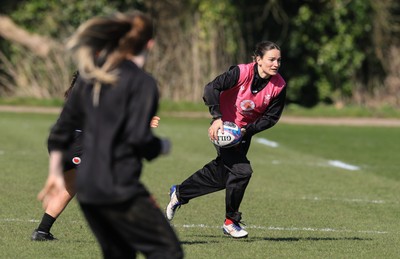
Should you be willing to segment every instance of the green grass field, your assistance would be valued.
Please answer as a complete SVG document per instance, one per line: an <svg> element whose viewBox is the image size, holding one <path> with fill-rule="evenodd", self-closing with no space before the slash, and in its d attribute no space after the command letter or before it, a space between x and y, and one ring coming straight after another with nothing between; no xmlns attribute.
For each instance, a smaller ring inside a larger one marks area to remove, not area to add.
<svg viewBox="0 0 400 259"><path fill-rule="evenodd" d="M400 200L400 143L399 138L400 128L376 127L312 126L279 124L270 130L256 136L248 156L252 162L254 173L246 193L241 209L249 234L246 240L236 240L223 236L221 228L224 217L224 192L219 192L193 200L178 211L173 224L182 242L187 258L389 258L400 258ZM47 162L46 138L50 127L57 115L0 113L0 258L101 258L100 250L83 217L75 200L69 206L54 225L52 232L59 240L55 242L30 242L30 236L42 215L41 205L36 199L36 195L43 185L47 174ZM168 190L171 185L179 183L214 157L215 153L206 135L209 121L204 119L163 118L156 133L161 136L168 136L174 144L172 153L151 163L146 163L142 179L155 196L162 210L168 201Z"/></svg>

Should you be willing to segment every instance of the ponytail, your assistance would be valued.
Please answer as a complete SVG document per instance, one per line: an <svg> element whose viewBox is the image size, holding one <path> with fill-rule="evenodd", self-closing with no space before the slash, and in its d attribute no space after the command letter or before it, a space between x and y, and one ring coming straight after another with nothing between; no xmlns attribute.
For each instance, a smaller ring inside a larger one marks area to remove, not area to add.
<svg viewBox="0 0 400 259"><path fill-rule="evenodd" d="M75 71L73 74L71 82L69 88L65 91L64 95L65 101L69 96L70 92L71 92L73 87L74 87L79 75L79 71Z"/></svg>
<svg viewBox="0 0 400 259"><path fill-rule="evenodd" d="M118 77L118 72L117 67L123 60L141 53L145 48L148 42L153 36L153 24L151 18L138 11L127 14L117 13L109 17L99 17L93 18L82 24L71 38L67 41L67 47L70 51L73 59L77 65L80 75L86 80L94 83L99 82L94 95L94 103L100 93L101 84L116 84Z"/></svg>

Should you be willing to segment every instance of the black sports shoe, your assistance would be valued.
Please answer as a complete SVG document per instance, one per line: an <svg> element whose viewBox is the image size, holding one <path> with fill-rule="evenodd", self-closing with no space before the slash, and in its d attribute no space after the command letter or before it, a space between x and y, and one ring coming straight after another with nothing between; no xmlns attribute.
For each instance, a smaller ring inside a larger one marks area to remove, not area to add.
<svg viewBox="0 0 400 259"><path fill-rule="evenodd" d="M32 234L31 239L33 241L53 241L58 240L58 239L54 237L51 233L47 233L42 231L38 231L36 228Z"/></svg>

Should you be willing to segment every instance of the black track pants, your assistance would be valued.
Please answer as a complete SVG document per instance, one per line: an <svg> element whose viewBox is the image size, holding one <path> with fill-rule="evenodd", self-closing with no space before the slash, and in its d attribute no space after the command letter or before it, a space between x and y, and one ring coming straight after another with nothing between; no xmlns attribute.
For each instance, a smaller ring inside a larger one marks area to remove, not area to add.
<svg viewBox="0 0 400 259"><path fill-rule="evenodd" d="M188 203L190 199L221 190L226 189L226 197L225 201L226 205L226 217L240 222L241 216L239 209L240 205L244 196L245 191L253 172L250 163L246 157L250 144L251 138L244 138L240 145L230 148L222 148L216 147L218 155L216 159L211 161L184 181L178 187L177 196L182 204Z"/></svg>
<svg viewBox="0 0 400 259"><path fill-rule="evenodd" d="M157 258L183 258L183 252L177 236L151 197L143 196L128 201L120 204L106 205L98 205L80 204L82 210L89 224L101 247L104 258L136 258L136 253L141 252L148 258L154 259Z"/></svg>

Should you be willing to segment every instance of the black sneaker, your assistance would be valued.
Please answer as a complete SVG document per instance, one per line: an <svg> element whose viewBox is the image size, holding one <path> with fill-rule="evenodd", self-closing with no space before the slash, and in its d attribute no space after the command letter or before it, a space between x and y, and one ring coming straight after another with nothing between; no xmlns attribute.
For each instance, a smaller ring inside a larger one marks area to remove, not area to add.
<svg viewBox="0 0 400 259"><path fill-rule="evenodd" d="M42 231L38 231L36 228L32 234L31 239L33 241L53 241L57 240L51 233L47 233Z"/></svg>

